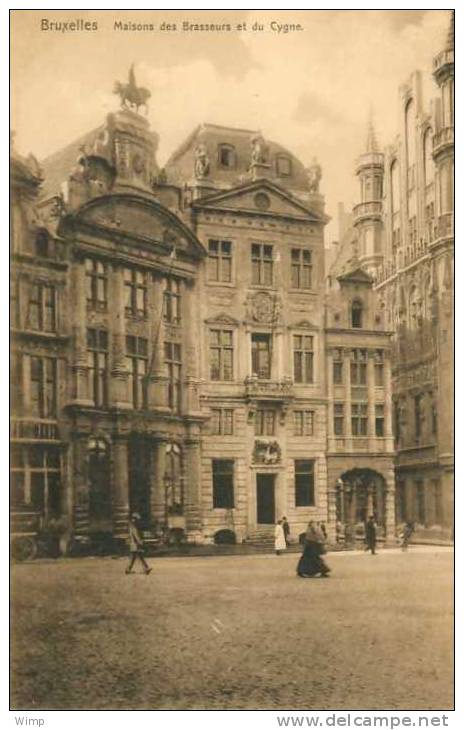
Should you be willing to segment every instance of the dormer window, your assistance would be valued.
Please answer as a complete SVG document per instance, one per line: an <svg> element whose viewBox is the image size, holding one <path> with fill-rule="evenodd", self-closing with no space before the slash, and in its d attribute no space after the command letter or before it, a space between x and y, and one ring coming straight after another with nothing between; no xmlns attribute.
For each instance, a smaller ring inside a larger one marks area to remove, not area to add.
<svg viewBox="0 0 464 730"><path fill-rule="evenodd" d="M353 300L351 308L351 324L352 328L362 328L363 311L363 307L362 302L358 300Z"/></svg>
<svg viewBox="0 0 464 730"><path fill-rule="evenodd" d="M236 154L235 149L232 145L226 144L220 144L218 148L218 162L220 167L227 168L231 169L236 167Z"/></svg>
<svg viewBox="0 0 464 730"><path fill-rule="evenodd" d="M291 159L284 155L279 155L276 159L276 167L277 175L285 177L292 175L292 168Z"/></svg>

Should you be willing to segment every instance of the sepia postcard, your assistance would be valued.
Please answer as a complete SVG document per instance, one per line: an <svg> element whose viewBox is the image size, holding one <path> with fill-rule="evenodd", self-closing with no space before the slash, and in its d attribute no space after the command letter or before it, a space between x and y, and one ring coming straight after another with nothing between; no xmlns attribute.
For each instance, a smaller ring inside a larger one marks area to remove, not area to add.
<svg viewBox="0 0 464 730"><path fill-rule="evenodd" d="M384 727L449 727L454 700L454 9L260 10L10 10L11 102L10 169L10 528L11 624L10 713L16 725L59 722L48 710L260 711L247 720L257 726L370 726L375 715ZM216 713L199 713L198 727L219 722Z"/></svg>

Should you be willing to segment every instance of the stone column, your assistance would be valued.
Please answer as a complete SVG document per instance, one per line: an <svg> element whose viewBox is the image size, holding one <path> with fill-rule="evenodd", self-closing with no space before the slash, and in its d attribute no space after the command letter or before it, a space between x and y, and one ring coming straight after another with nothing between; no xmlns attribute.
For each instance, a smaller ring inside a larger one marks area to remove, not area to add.
<svg viewBox="0 0 464 730"><path fill-rule="evenodd" d="M386 476L385 491L385 536L386 544L395 544L395 483L394 470L392 469L388 471Z"/></svg>
<svg viewBox="0 0 464 730"><path fill-rule="evenodd" d="M73 264L72 272L73 296L73 332L74 348L72 366L72 370L74 378L74 391L72 401L73 405L91 406L93 402L89 399L88 388L87 340L86 324L87 318L86 281L85 264L83 260L76 260Z"/></svg>
<svg viewBox="0 0 464 730"><path fill-rule="evenodd" d="M114 266L112 278L113 303L114 305L111 313L113 330L113 365L111 374L112 378L111 387L111 405L116 408L123 409L127 409L131 407L131 401L128 390L128 381L129 375L126 364L126 336L123 268Z"/></svg>
<svg viewBox="0 0 464 730"><path fill-rule="evenodd" d="M160 438L155 441L154 446L154 457L152 475L150 501L151 499L151 512L152 520L162 524L166 524L166 506L165 483L164 479L165 475L166 461L166 440Z"/></svg>
<svg viewBox="0 0 464 730"><path fill-rule="evenodd" d="M126 539L128 532L129 500L129 481L128 458L128 443L126 438L120 436L115 438L113 445L113 513L114 535L115 539Z"/></svg>
<svg viewBox="0 0 464 730"><path fill-rule="evenodd" d="M89 494L88 471L88 453L87 436L76 436L72 443L72 480L74 485L73 512L74 536L81 537L88 534L89 528Z"/></svg>
<svg viewBox="0 0 464 730"><path fill-rule="evenodd" d="M394 450L393 425L392 420L392 385L391 362L391 354L389 350L385 350L384 353L384 434L386 439L385 446L387 452L393 452Z"/></svg>
<svg viewBox="0 0 464 730"><path fill-rule="evenodd" d="M344 350L343 365L343 379L345 386L345 415L344 419L345 423L345 447L346 451L352 451L351 422L351 383L350 360L350 349Z"/></svg>
<svg viewBox="0 0 464 730"><path fill-rule="evenodd" d="M329 486L327 492L327 522L328 538L331 543L336 543L336 524L337 518L336 511L336 491L335 486Z"/></svg>
<svg viewBox="0 0 464 730"><path fill-rule="evenodd" d="M375 413L375 378L374 355L374 350L368 350L367 373L368 399L368 426L367 430L368 434L368 448L371 453L376 451Z"/></svg>
<svg viewBox="0 0 464 730"><path fill-rule="evenodd" d="M327 412L327 417L328 421L327 425L328 443L329 451L335 451L334 418L334 397L333 374L333 352L330 348L327 352L327 393L328 397Z"/></svg>
<svg viewBox="0 0 464 730"><path fill-rule="evenodd" d="M201 462L200 441L198 435L193 435L185 441L185 483L184 506L186 521L186 527L187 537L190 542L202 542L203 537L202 533L201 496Z"/></svg>
<svg viewBox="0 0 464 730"><path fill-rule="evenodd" d="M383 483L378 477L375 486L376 493L377 511L377 522L382 523L384 519L385 513L384 494ZM396 494L395 496L395 515L396 513Z"/></svg>
<svg viewBox="0 0 464 730"><path fill-rule="evenodd" d="M150 371L148 377L148 408L169 412L167 401L167 382L168 378L164 355L165 325L163 316L164 288L164 277L158 273L154 279L154 298L155 302L154 311L153 334L151 348Z"/></svg>

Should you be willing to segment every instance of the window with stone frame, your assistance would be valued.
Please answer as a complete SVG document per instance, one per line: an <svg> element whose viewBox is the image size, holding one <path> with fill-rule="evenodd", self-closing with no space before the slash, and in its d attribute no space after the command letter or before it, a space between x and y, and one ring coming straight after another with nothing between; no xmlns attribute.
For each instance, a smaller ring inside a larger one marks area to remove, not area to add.
<svg viewBox="0 0 464 730"><path fill-rule="evenodd" d="M108 301L108 269L106 264L96 259L90 258L85 258L86 284L86 297L88 309L104 311L107 307Z"/></svg>
<svg viewBox="0 0 464 730"><path fill-rule="evenodd" d="M344 423L344 403L334 403L334 432L335 436L343 436L345 428Z"/></svg>
<svg viewBox="0 0 464 730"><path fill-rule="evenodd" d="M46 518L58 518L62 512L61 465L60 452L59 448L53 446L35 445L22 446L14 445L11 451L10 471L11 481L10 499L12 508L26 508L36 511Z"/></svg>
<svg viewBox="0 0 464 730"><path fill-rule="evenodd" d="M179 325L181 321L181 285L179 279L172 277L167 277L164 293L164 298L163 315L164 321L170 324Z"/></svg>
<svg viewBox="0 0 464 730"><path fill-rule="evenodd" d="M274 410L268 409L257 409L255 413L254 423L255 427L255 436L274 436L275 432L276 414Z"/></svg>
<svg viewBox="0 0 464 730"><path fill-rule="evenodd" d="M129 373L129 385L131 402L134 409L147 408L147 396L146 377L148 369L148 343L146 338L138 337L130 335L126 337L126 362Z"/></svg>
<svg viewBox="0 0 464 730"><path fill-rule="evenodd" d="M361 301L356 299L352 302L351 309L351 324L352 328L363 328L363 305Z"/></svg>
<svg viewBox="0 0 464 730"><path fill-rule="evenodd" d="M232 280L232 242L224 240L210 239L208 243L208 280L212 282L219 282L230 283Z"/></svg>
<svg viewBox="0 0 464 730"><path fill-rule="evenodd" d="M56 289L53 285L35 282L30 287L28 315L28 329L36 331L52 333L56 331Z"/></svg>
<svg viewBox="0 0 464 730"><path fill-rule="evenodd" d="M375 404L375 431L376 437L384 437L384 404Z"/></svg>
<svg viewBox="0 0 464 730"><path fill-rule="evenodd" d="M304 459L299 459L294 461L295 483L295 507L302 507L313 506L315 505L314 460Z"/></svg>
<svg viewBox="0 0 464 730"><path fill-rule="evenodd" d="M176 412L180 412L182 407L182 367L181 344L174 342L165 342L165 362L167 366L168 374L168 404L169 408Z"/></svg>
<svg viewBox="0 0 464 730"><path fill-rule="evenodd" d="M89 397L95 406L102 407L107 405L108 369L108 332L105 330L90 328L87 331L87 361L88 369Z"/></svg>
<svg viewBox="0 0 464 730"><path fill-rule="evenodd" d="M251 337L252 359L252 375L260 379L270 379L271 375L272 345L272 334L252 333Z"/></svg>
<svg viewBox="0 0 464 730"><path fill-rule="evenodd" d="M234 169L237 163L236 152L234 146L226 143L222 143L218 145L218 165L222 168Z"/></svg>
<svg viewBox="0 0 464 730"><path fill-rule="evenodd" d="M286 177L291 176L292 172L292 163L291 158L285 155L277 155L276 160L276 172L278 176Z"/></svg>
<svg viewBox="0 0 464 730"><path fill-rule="evenodd" d="M335 348L333 351L333 384L343 384L343 350L340 348Z"/></svg>
<svg viewBox="0 0 464 730"><path fill-rule="evenodd" d="M435 401L432 395L432 400L430 405L431 425L431 432L432 436L436 436L438 431L438 417L437 406Z"/></svg>
<svg viewBox="0 0 464 730"><path fill-rule="evenodd" d="M215 435L233 435L234 431L234 413L233 409L221 408L211 408L211 433Z"/></svg>
<svg viewBox="0 0 464 730"><path fill-rule="evenodd" d="M147 315L147 273L133 268L124 268L124 275L125 303L125 309L126 315L139 318L145 318Z"/></svg>
<svg viewBox="0 0 464 730"><path fill-rule="evenodd" d="M312 436L314 433L314 415L315 415L313 410L294 410L294 436Z"/></svg>
<svg viewBox="0 0 464 730"><path fill-rule="evenodd" d="M422 437L423 425L423 394L419 394L414 397L414 419L415 435L416 443L420 441Z"/></svg>
<svg viewBox="0 0 464 730"><path fill-rule="evenodd" d="M210 378L214 381L233 381L233 330L213 329L209 330L210 370Z"/></svg>
<svg viewBox="0 0 464 730"><path fill-rule="evenodd" d="M252 279L252 284L256 285L271 286L273 283L273 246L268 244L261 244L253 243L251 247Z"/></svg>
<svg viewBox="0 0 464 730"><path fill-rule="evenodd" d="M40 418L55 418L57 411L57 362L55 358L45 357L30 357L30 386L31 408L32 416Z"/></svg>
<svg viewBox="0 0 464 730"><path fill-rule="evenodd" d="M291 248L291 287L297 289L312 289L312 254L311 250L302 248Z"/></svg>
<svg viewBox="0 0 464 730"><path fill-rule="evenodd" d="M374 373L375 385L378 387L384 387L384 351L380 349L376 349L374 352Z"/></svg>
<svg viewBox="0 0 464 730"><path fill-rule="evenodd" d="M366 385L367 381L367 350L363 349L351 349L350 376L351 385Z"/></svg>
<svg viewBox="0 0 464 730"><path fill-rule="evenodd" d="M352 436L358 437L367 435L367 424L368 418L367 403L351 403L351 426Z"/></svg>
<svg viewBox="0 0 464 730"><path fill-rule="evenodd" d="M212 459L212 476L213 498L213 508L219 508L230 509L234 507L234 460L226 459Z"/></svg>
<svg viewBox="0 0 464 730"><path fill-rule="evenodd" d="M313 369L314 360L313 337L308 335L293 335L294 379L295 383L313 383L313 378L314 374Z"/></svg>

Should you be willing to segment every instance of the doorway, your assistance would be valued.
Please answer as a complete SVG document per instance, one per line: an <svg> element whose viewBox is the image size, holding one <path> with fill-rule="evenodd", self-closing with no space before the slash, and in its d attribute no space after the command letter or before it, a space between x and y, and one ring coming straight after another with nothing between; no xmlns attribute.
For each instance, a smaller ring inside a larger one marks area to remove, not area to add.
<svg viewBox="0 0 464 730"><path fill-rule="evenodd" d="M275 524L275 474L265 474L259 473L256 475L257 501L257 524Z"/></svg>
<svg viewBox="0 0 464 730"><path fill-rule="evenodd" d="M131 436L129 443L129 497L130 511L139 513L141 517L141 524L144 529L149 528L151 515L150 502L152 459L152 444L150 439L142 435L135 434Z"/></svg>
<svg viewBox="0 0 464 730"><path fill-rule="evenodd" d="M89 524L91 532L112 532L112 510L110 464L108 445L103 439L97 438L90 438L88 448L88 472L89 494Z"/></svg>

